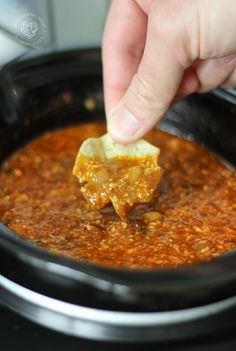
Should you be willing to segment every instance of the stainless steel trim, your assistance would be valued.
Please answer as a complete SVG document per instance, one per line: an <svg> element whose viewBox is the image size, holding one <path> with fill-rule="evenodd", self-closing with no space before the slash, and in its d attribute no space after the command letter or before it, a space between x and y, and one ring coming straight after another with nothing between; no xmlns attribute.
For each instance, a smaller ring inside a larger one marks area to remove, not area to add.
<svg viewBox="0 0 236 351"><path fill-rule="evenodd" d="M176 311L160 312L126 312L102 310L76 305L45 296L19 285L0 275L0 289L1 293L0 298L2 303L21 314L34 321L49 328L67 333L71 335L100 340L121 340L125 341L140 340L140 341L163 340L169 333L170 337L178 338L182 333L173 333L172 328L189 324L195 322L203 327L202 321L212 316L218 316L223 312L235 306L236 306L236 297L232 297L222 301L199 307Z"/></svg>

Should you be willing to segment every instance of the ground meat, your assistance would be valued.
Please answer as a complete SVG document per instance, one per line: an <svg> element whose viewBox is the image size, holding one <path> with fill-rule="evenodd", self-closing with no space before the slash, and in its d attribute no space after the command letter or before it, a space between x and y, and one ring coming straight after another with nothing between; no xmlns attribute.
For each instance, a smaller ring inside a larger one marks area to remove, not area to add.
<svg viewBox="0 0 236 351"><path fill-rule="evenodd" d="M55 131L44 135L13 155L3 166L0 175L0 220L23 238L55 253L77 259L116 267L141 268L174 267L210 260L236 247L236 177L235 170L227 168L216 156L198 145L160 131L154 130L147 135L146 139L161 149L159 163L163 171L162 177L156 193L152 202L138 206L129 214L129 221L122 221L110 205L99 211L92 210L81 194L79 181L71 174L78 148L87 137L102 135L105 131L105 124L96 123L76 126Z"/></svg>

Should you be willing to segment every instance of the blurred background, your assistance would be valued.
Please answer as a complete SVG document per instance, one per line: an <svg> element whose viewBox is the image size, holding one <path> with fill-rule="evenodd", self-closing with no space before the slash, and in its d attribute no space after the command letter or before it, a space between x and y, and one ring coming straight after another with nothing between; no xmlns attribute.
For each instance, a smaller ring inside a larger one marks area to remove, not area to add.
<svg viewBox="0 0 236 351"><path fill-rule="evenodd" d="M110 0L19 0L0 0L0 66L20 55L30 50L36 50L40 48L52 48L56 50L70 49L84 47L99 47L101 43L103 28L107 12L110 4Z"/></svg>
<svg viewBox="0 0 236 351"><path fill-rule="evenodd" d="M69 49L96 47L100 48L104 24L111 0L0 0L0 68L6 63L12 60L20 55L32 50L36 51L43 48L58 51ZM236 93L236 89L227 89L227 97L224 91L224 99L235 100ZM218 89L215 94L221 95L223 91Z"/></svg>

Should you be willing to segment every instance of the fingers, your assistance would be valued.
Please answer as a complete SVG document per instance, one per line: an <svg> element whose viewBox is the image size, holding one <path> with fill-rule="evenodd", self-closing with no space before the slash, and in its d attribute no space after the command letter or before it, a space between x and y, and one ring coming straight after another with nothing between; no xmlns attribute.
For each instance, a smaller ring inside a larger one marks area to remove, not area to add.
<svg viewBox="0 0 236 351"><path fill-rule="evenodd" d="M172 100L172 104L175 103L180 100L184 97L188 95L197 91L198 91L199 87L200 87L200 83L195 71L194 70L192 67L189 67L184 73L182 80L175 97L173 101Z"/></svg>
<svg viewBox="0 0 236 351"><path fill-rule="evenodd" d="M231 74L236 66L236 55L230 55L223 58L217 59L211 59L202 61L202 60L197 61L195 65L194 64L195 71L199 80L200 84L198 91L205 92L213 89L217 87L222 85L228 78Z"/></svg>
<svg viewBox="0 0 236 351"><path fill-rule="evenodd" d="M227 89L231 88L235 88L236 86L236 68L234 68L234 69L230 75L223 83L221 86L222 87Z"/></svg>
<svg viewBox="0 0 236 351"><path fill-rule="evenodd" d="M105 31L103 57L104 65L105 96L107 115L108 131L115 140L121 143L130 143L141 137L158 122L171 104L186 95L195 91L206 92L218 86L231 87L235 86L236 80L236 55L231 55L236 52L235 25L236 8L234 0L227 2L227 7L223 6L223 0L212 1L166 0L151 1L147 0L114 0ZM115 106L113 112L109 115L110 109ZM148 16L148 24L146 16L145 12Z"/></svg>
<svg viewBox="0 0 236 351"><path fill-rule="evenodd" d="M168 18L160 11L160 17L153 19L150 14L145 48L138 70L133 79L119 105L110 117L108 117L108 130L111 135L117 142L124 143L130 143L141 137L152 127L157 123L166 111L174 98L182 80L186 67L180 63L176 53L183 50L185 37L180 33L178 33L177 40L173 40L173 30L177 29L176 23L172 22L171 13ZM159 12L155 10L155 15Z"/></svg>
<svg viewBox="0 0 236 351"><path fill-rule="evenodd" d="M147 21L147 17L134 0L114 0L111 5L104 33L103 42L103 64L104 84L105 104L106 112L108 113L115 106L125 93L130 83L133 76L136 72L142 56L145 44Z"/></svg>

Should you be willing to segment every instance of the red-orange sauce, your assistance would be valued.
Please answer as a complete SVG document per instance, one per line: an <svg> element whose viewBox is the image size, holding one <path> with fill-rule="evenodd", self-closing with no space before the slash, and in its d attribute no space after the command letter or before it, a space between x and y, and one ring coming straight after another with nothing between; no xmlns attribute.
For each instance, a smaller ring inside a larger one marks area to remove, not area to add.
<svg viewBox="0 0 236 351"><path fill-rule="evenodd" d="M200 146L163 132L154 130L147 135L146 139L161 149L159 163L163 171L162 177L154 200L150 203L138 206L129 214L130 222L122 221L117 215L111 205L99 211L93 211L82 196L79 181L71 174L78 149L83 140L92 136L99 136L105 132L105 125L96 123L61 129L44 135L17 152L3 165L0 175L0 220L23 238L53 252L77 259L106 265L133 268L173 267L210 260L236 247L236 178L235 171L226 167L216 156Z"/></svg>
<svg viewBox="0 0 236 351"><path fill-rule="evenodd" d="M161 171L157 164L157 156L135 157L131 157L123 156L106 159L87 157L79 155L78 160L74 168L73 173L80 181L83 185L80 190L92 209L97 210L101 209L110 202L121 219L128 220L128 214L137 204L144 203L151 201L161 177Z"/></svg>

